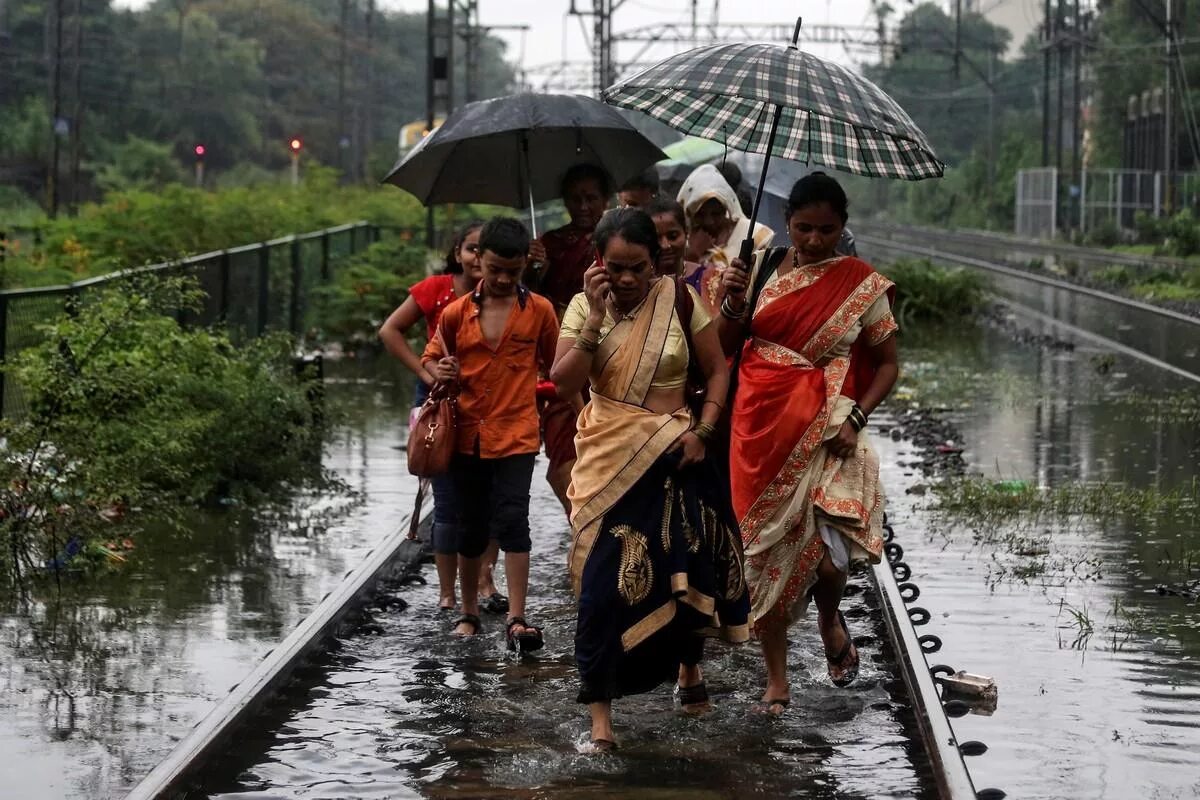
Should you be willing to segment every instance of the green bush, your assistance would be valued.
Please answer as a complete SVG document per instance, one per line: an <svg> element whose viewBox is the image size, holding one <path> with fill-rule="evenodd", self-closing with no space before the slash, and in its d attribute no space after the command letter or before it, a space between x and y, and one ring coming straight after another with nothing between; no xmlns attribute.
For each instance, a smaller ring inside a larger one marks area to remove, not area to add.
<svg viewBox="0 0 1200 800"><path fill-rule="evenodd" d="M135 190L111 193L103 203L85 205L77 216L41 222L42 247L25 250L6 264L5 285L10 288L56 283L205 252L361 220L389 227L416 229L423 223L423 210L412 196L390 187L339 186L333 170L309 166L301 186L266 184L212 192L176 184L154 192Z"/></svg>
<svg viewBox="0 0 1200 800"><path fill-rule="evenodd" d="M327 338L353 346L375 341L378 328L392 311L404 301L411 286L426 276L427 251L422 247L400 237L379 242L339 266L332 281L314 290L314 316L311 327L316 327Z"/></svg>
<svg viewBox="0 0 1200 800"><path fill-rule="evenodd" d="M884 268L885 274L895 282L897 288L894 314L902 326L918 321L944 321L971 315L977 312L984 306L988 283L979 273L962 268L948 268L933 264L927 259L901 259Z"/></svg>
<svg viewBox="0 0 1200 800"><path fill-rule="evenodd" d="M73 315L64 315L44 326L44 342L19 353L6 368L9 391L19 390L27 402L28 414L0 422L4 458L0 459L0 532L11 547L13 572L19 574L59 552L69 538L86 543L113 536L111 519L140 508L140 516L178 514L182 508L223 497L258 497L314 469L322 433L309 397L314 385L294 373L291 342L284 336L271 336L237 347L221 332L182 328L174 318L179 309L197 308L200 292L186 279L142 279L88 297Z"/></svg>

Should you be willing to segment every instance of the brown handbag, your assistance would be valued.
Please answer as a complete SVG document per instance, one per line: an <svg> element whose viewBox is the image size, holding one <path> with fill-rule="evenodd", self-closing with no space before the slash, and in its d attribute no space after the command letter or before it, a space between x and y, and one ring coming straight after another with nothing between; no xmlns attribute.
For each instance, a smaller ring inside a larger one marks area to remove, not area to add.
<svg viewBox="0 0 1200 800"><path fill-rule="evenodd" d="M407 450L409 474L423 478L438 476L448 472L456 448L458 391L456 384L449 385L439 382L433 389L418 413L416 421L410 428ZM439 329L449 355L454 355L455 336L443 324Z"/></svg>

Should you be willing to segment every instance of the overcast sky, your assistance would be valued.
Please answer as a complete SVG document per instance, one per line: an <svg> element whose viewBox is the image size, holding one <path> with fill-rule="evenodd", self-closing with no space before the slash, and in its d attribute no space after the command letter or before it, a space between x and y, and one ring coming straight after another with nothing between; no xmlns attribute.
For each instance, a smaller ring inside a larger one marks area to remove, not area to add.
<svg viewBox="0 0 1200 800"><path fill-rule="evenodd" d="M508 42L510 57L520 67L532 69L564 60L582 62L590 61L591 18L570 17L566 14L571 0L480 0L480 17L483 25L530 25L528 33L496 31L496 35ZM869 0L728 0L720 4L710 0L698 0L699 20L703 25L711 21L714 6L719 6L718 22L768 23L793 24L797 16L803 16L806 25L834 24L857 27L872 24ZM615 33L670 22L691 25L691 0L626 0L614 15L613 28ZM847 49L841 46L822 46L809 44L806 50L851 65L871 56L868 52ZM427 0L376 0L380 8L424 12L427 8ZM640 60L654 61L682 48L661 46L647 51ZM619 62L633 58L641 46L635 43L618 44L617 57ZM143 7L150 0L114 0L114 6ZM592 8L592 0L575 0L581 10Z"/></svg>
<svg viewBox="0 0 1200 800"><path fill-rule="evenodd" d="M567 16L570 0L480 0L480 18L484 25L526 24L531 27L527 33L495 32L509 43L511 58L527 69L563 60L584 61L590 60L591 19ZM714 5L719 6L718 22L771 23L793 24L799 15L810 25L830 23L855 27L872 24L869 0L735 0L716 3L711 0L698 0L698 18L702 25L711 21ZM690 25L692 3L688 0L626 0L613 17L613 33L671 22ZM809 47L814 52L847 64L864 56L859 52L848 53L843 47ZM411 11L425 11L428 0L380 0L381 6ZM617 61L633 58L642 45L627 43L618 45ZM677 48L673 46L650 50L641 58L652 60L667 56ZM579 10L592 8L592 0L575 0Z"/></svg>

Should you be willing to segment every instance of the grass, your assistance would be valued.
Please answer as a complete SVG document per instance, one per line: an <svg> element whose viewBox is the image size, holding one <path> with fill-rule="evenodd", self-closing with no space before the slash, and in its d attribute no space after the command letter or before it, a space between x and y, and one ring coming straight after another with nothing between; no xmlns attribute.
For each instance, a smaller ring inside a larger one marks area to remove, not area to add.
<svg viewBox="0 0 1200 800"><path fill-rule="evenodd" d="M1144 489L1106 482L1068 485L1051 488L1040 488L1021 480L993 481L976 476L947 478L933 487L938 501L937 511L947 515L997 522L1023 517L1067 516L1168 515L1200 510L1200 480L1196 480L1189 486L1168 490L1150 488Z"/></svg>
<svg viewBox="0 0 1200 800"><path fill-rule="evenodd" d="M934 264L927 259L900 259L883 268L883 272L896 283L897 289L893 312L902 327L917 322L945 322L971 316L980 311L985 305L988 286L986 279L976 271L960 268L950 268Z"/></svg>

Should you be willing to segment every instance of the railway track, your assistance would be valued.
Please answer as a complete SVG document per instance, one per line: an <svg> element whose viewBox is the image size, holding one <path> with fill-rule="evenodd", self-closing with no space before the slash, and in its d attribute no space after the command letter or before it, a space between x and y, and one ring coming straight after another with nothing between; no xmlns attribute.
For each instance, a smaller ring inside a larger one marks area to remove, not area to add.
<svg viewBox="0 0 1200 800"><path fill-rule="evenodd" d="M944 236L921 228L869 225L856 237L866 258L884 264L903 257L921 257L938 263L961 266L989 274L992 291L1018 314L1104 349L1124 355L1196 383L1200 383L1200 318L1011 265L1023 256L1011 252L1007 259L967 251L978 241L991 235L948 232ZM1027 247L1058 247L1034 242Z"/></svg>

